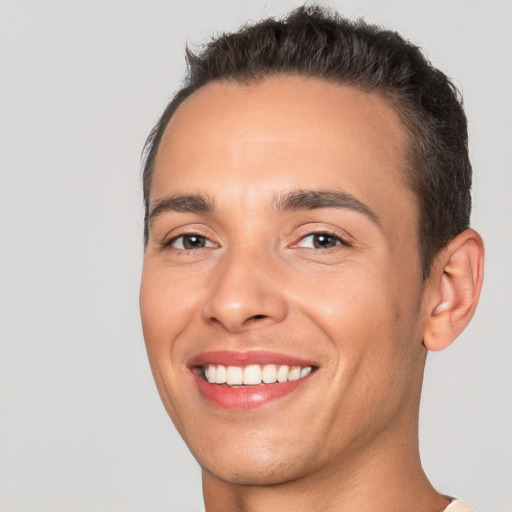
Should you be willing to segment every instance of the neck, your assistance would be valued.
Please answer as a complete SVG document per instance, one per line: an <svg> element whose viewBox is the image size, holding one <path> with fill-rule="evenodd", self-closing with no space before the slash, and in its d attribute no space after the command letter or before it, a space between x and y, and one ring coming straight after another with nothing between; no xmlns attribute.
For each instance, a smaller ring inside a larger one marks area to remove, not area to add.
<svg viewBox="0 0 512 512"><path fill-rule="evenodd" d="M341 461L337 461L335 467L331 466L293 480L269 485L242 485L225 482L203 469L203 488L206 512L268 512L278 510L282 512L308 512L312 510L354 512L381 510L392 510L396 512L415 510L419 511L440 512L449 504L448 500L434 490L423 471L420 463L416 425L405 425L400 435L393 435L391 439L384 433L361 452L346 455Z"/></svg>

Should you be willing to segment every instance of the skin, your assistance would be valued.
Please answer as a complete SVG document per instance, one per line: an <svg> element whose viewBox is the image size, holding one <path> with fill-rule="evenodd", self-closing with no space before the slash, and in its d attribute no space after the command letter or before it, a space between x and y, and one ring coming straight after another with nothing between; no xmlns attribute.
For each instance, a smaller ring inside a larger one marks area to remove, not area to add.
<svg viewBox="0 0 512 512"><path fill-rule="evenodd" d="M413 195L405 185L404 175L407 134L391 105L381 96L310 78L291 76L268 79L248 86L225 83L208 84L181 105L168 125L157 156L151 191L151 211L176 194L201 195L213 202L213 212L160 209L152 216L145 254L140 299L143 328L152 370L163 402L174 423L202 468L206 511L412 510L442 511L449 501L433 489L420 467L416 423L429 328L442 349L447 338L440 323L432 327L431 317L451 286L444 268L449 256L441 257L426 283L422 281L417 236L418 214ZM186 361L205 350L270 350L314 361L318 367L296 393L256 409L244 412L215 408L201 397ZM276 198L295 190L344 192L366 206L366 214L350 205L341 207L277 209ZM184 234L199 235L202 247L183 249ZM315 246L319 233L329 233L331 246ZM458 246L479 247L473 234L458 242ZM450 307L442 306L440 314L450 314Z"/></svg>

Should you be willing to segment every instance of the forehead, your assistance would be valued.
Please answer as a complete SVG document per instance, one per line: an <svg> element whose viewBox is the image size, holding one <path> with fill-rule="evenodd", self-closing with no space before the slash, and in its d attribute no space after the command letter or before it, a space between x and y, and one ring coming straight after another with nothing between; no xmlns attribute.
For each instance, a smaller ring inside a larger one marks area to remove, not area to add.
<svg viewBox="0 0 512 512"><path fill-rule="evenodd" d="M156 158L151 193L152 203L170 194L191 192L208 194L237 189L243 192L244 203L261 201L263 192L274 192L282 188L340 189L353 195L390 217L390 222L396 221L403 213L397 214L401 208L415 210L413 195L405 184L407 132L389 101L377 92L366 92L317 79L297 76L283 76L247 85L224 82L212 83L198 90L180 106L167 126Z"/></svg>

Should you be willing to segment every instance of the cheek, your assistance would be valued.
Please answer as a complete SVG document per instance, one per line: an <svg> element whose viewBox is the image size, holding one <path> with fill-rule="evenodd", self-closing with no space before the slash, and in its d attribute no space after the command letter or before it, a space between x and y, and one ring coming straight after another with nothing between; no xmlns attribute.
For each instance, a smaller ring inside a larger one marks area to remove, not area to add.
<svg viewBox="0 0 512 512"><path fill-rule="evenodd" d="M411 286L397 287L399 281L390 268L386 269L353 265L349 268L340 269L321 279L313 279L308 282L302 282L300 288L296 290L294 299L304 314L327 335L327 340L338 355L338 362L342 362L343 371L353 371L372 372L376 375L381 374L385 368L399 368L408 351L408 345L413 345L415 336L413 304L417 302L418 297Z"/></svg>
<svg viewBox="0 0 512 512"><path fill-rule="evenodd" d="M341 330L354 325L359 333L379 322L383 322L393 306L390 300L390 292L388 284L382 277L385 273L378 273L371 269L367 269L360 265L353 264L331 270L322 274L302 276L301 280L296 280L297 286L294 294L294 298L308 314L327 331L334 331L342 334Z"/></svg>
<svg viewBox="0 0 512 512"><path fill-rule="evenodd" d="M190 314L198 309L198 296L196 283L185 276L170 272L159 265L149 263L144 265L142 276L139 300L143 330L146 343L150 346L161 343L169 343L190 319Z"/></svg>
<svg viewBox="0 0 512 512"><path fill-rule="evenodd" d="M175 340L188 323L188 316L183 313L190 307L183 298L183 290L175 285L180 280L169 276L169 272L157 264L145 263L143 268L139 300L144 338L151 368L159 394L166 409L177 429L181 432L181 420L177 413L177 405L180 401L180 393L176 393L183 381L183 376L179 371L173 370L173 349Z"/></svg>

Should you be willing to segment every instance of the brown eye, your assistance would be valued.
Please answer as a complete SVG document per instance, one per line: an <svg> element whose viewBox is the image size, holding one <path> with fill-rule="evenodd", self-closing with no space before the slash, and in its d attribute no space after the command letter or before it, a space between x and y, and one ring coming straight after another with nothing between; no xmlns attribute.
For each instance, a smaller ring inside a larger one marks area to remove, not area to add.
<svg viewBox="0 0 512 512"><path fill-rule="evenodd" d="M185 234L173 239L170 245L175 249L188 250L200 249L206 247L212 247L215 245L206 238L202 236L193 234Z"/></svg>
<svg viewBox="0 0 512 512"><path fill-rule="evenodd" d="M339 238L326 234L317 234L313 236L313 244L315 248L328 248L333 247L340 244Z"/></svg>
<svg viewBox="0 0 512 512"><path fill-rule="evenodd" d="M319 249L327 249L344 244L342 239L334 235L327 233L313 233L302 238L298 244L299 247Z"/></svg>

